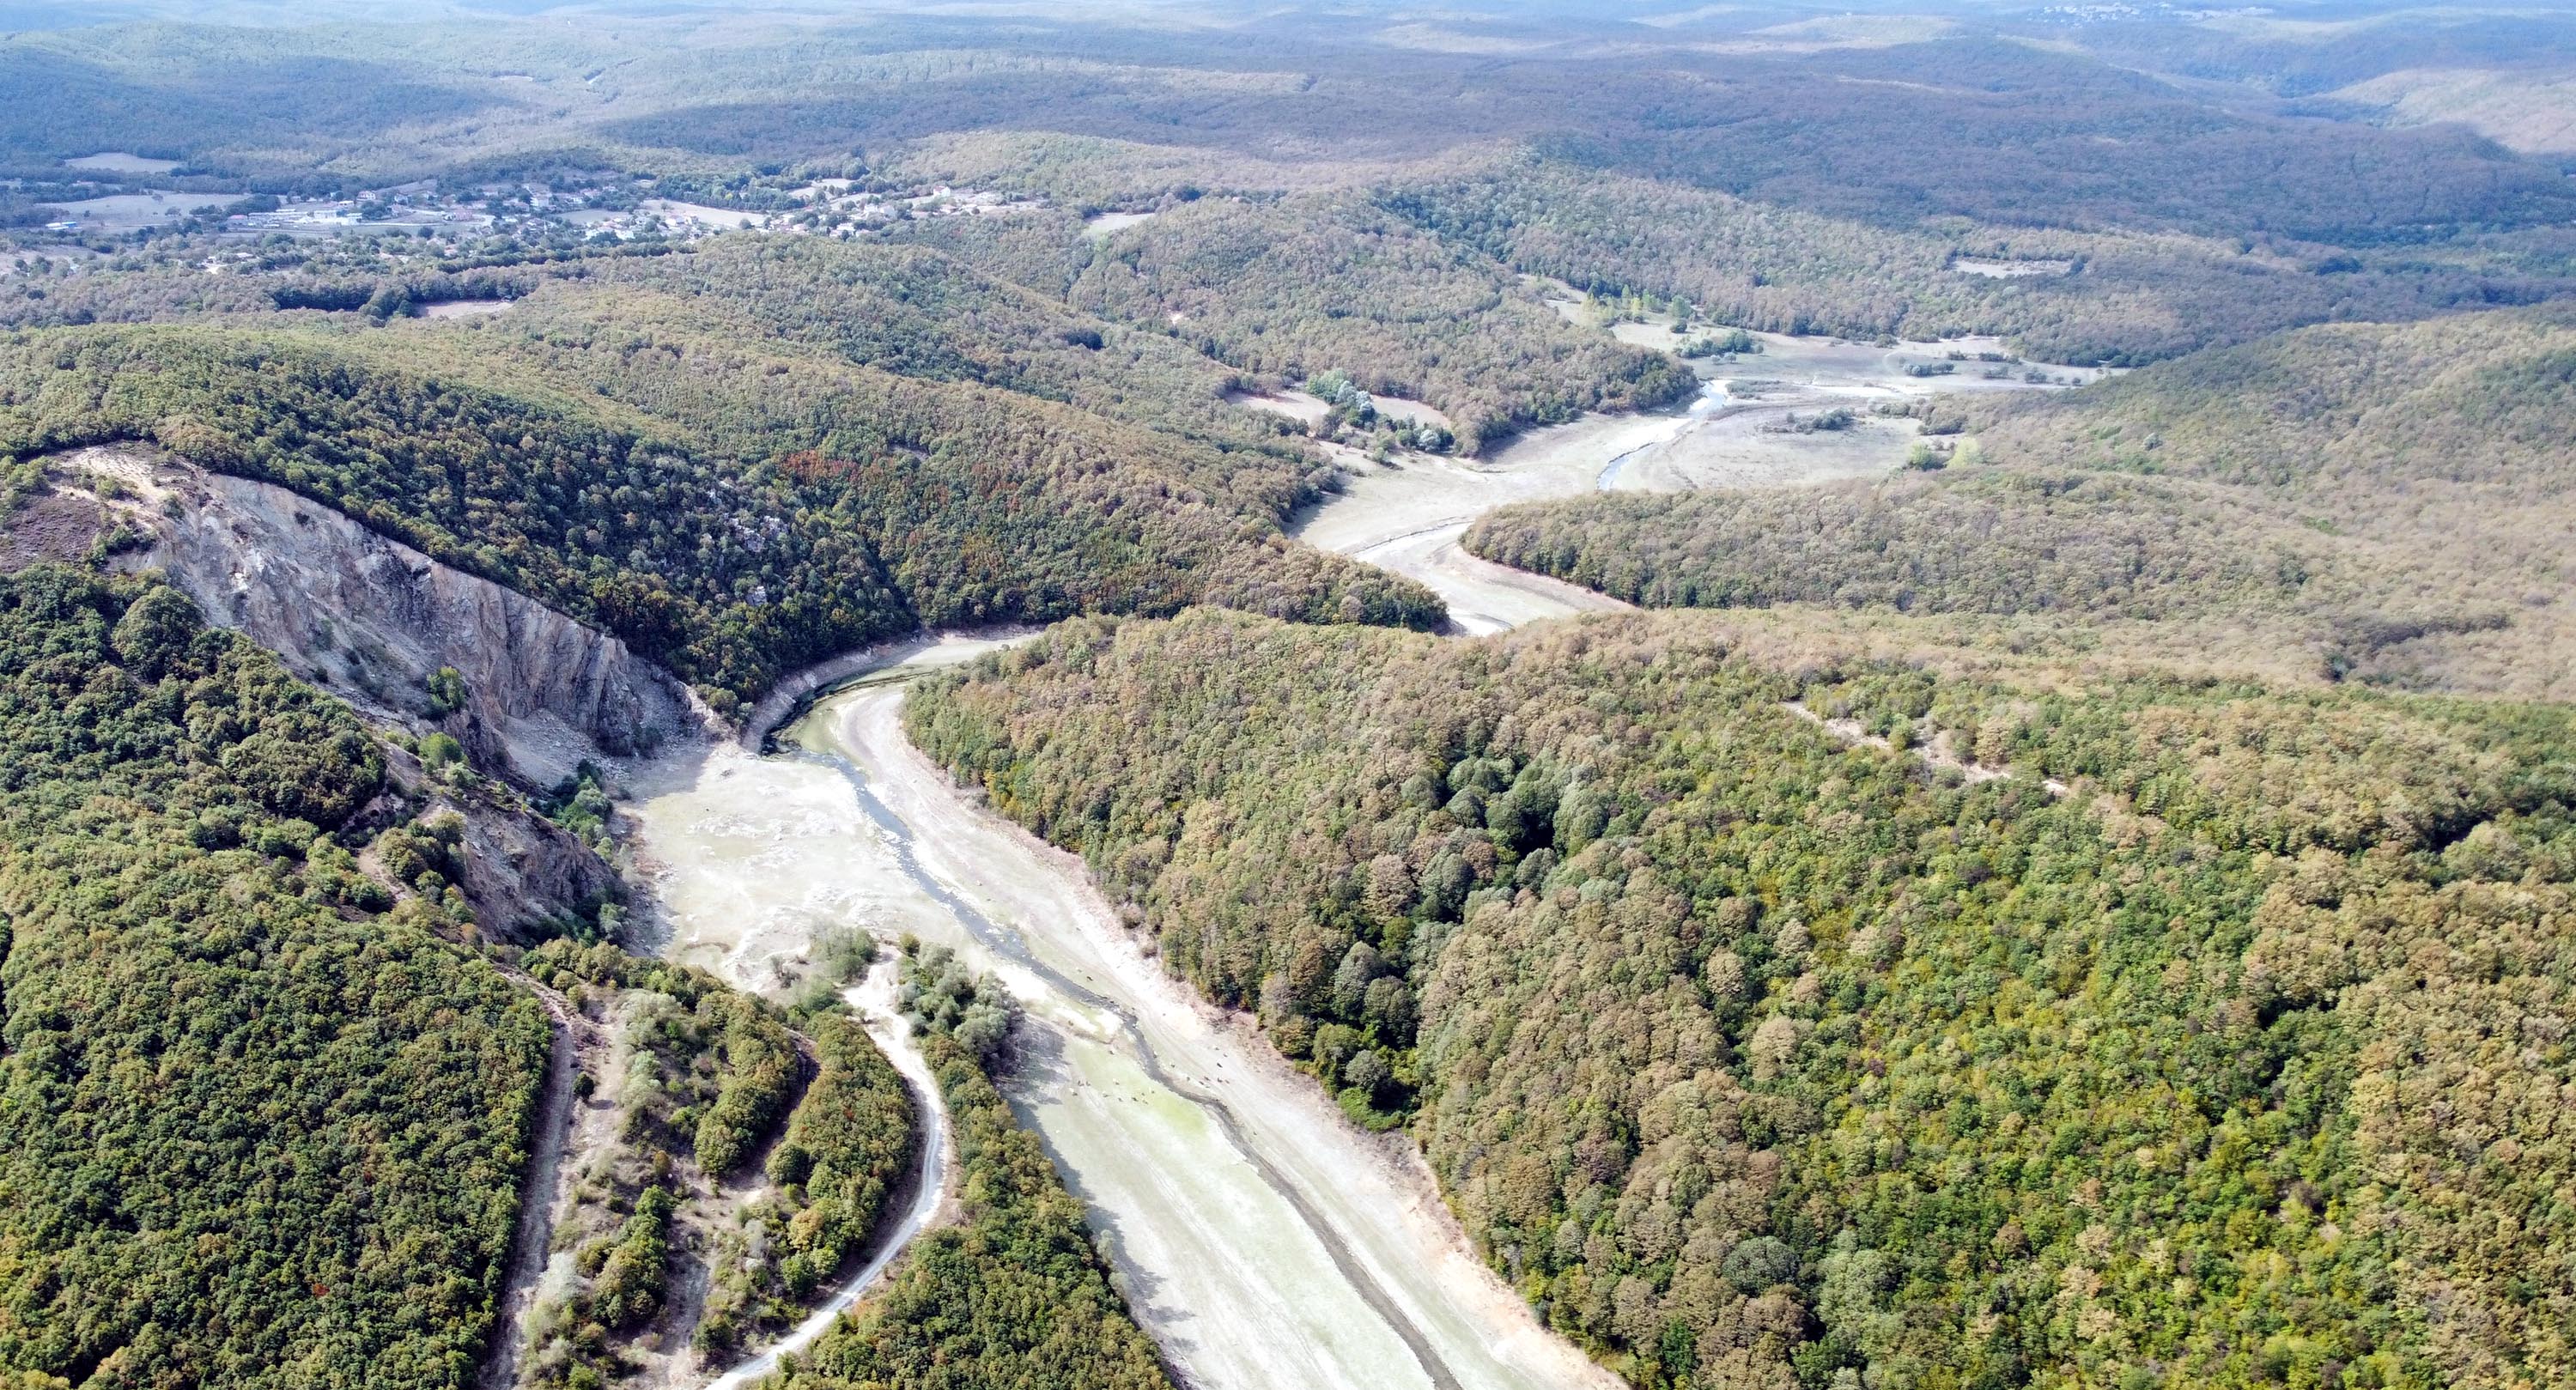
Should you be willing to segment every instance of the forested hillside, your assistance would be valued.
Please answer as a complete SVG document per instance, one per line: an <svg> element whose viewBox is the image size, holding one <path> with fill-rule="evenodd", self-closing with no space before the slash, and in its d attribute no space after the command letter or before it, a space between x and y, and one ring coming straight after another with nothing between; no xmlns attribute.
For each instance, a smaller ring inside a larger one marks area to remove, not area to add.
<svg viewBox="0 0 2576 1390"><path fill-rule="evenodd" d="M1283 617L1431 624L1439 603L1416 585L1284 542L1277 522L1317 487L1305 459L1186 402L1213 402L1217 386L1149 346L1099 368L1046 366L1096 354L1061 337L1002 353L1008 327L944 317L949 345L926 333L880 349L823 336L819 317L785 324L786 304L843 283L810 256L783 258L775 293L739 293L720 308L652 286L558 285L497 323L383 333L316 325L289 332L204 327L61 330L0 345L0 450L15 458L102 439L151 438L209 467L282 482L446 560L614 631L726 703L761 691L781 672L915 627L1044 620L1090 609L1165 613L1188 602L1235 602ZM1010 386L1204 427L1207 440L1145 430ZM853 274L916 266L919 252L856 261ZM706 274L768 275L755 249L748 265L713 261ZM976 291L1011 311L1013 291L987 284ZM765 326L787 338L764 349Z"/></svg>
<svg viewBox="0 0 2576 1390"><path fill-rule="evenodd" d="M1629 177L1525 154L1443 179L1389 184L1375 194L1386 209L1455 243L1481 248L1521 271L1563 278L1582 289L1683 299L1712 321L1766 331L1936 339L1970 333L1996 333L2037 361L2131 366L2307 323L2352 318L2408 319L2564 294L2568 280L2544 258L2464 255L2442 258L2374 252L2365 257L2281 235L2253 241L2093 225L1943 222L1906 226L1829 215L1666 181Z"/></svg>
<svg viewBox="0 0 2576 1390"><path fill-rule="evenodd" d="M2290 520L2330 540L2329 551L2365 575L2341 639L2357 671L2399 681L2563 699L2576 693L2576 606L2559 537L2576 532L2576 480L2566 468L2566 441L2576 434L2576 317L2555 306L2406 323L2323 325L2177 360L2064 398L2022 401L1975 423L1988 457L2009 467L2062 468L2162 477L2215 488L2247 512Z"/></svg>
<svg viewBox="0 0 2576 1390"><path fill-rule="evenodd" d="M1999 403L1982 433L1998 447L2090 466L2279 487L2342 524L2358 524L2376 510L2371 495L2406 483L2429 491L2447 509L2543 503L2564 493L2566 481L2550 446L2563 444L2576 403L2570 360L2576 353L2576 312L2553 306L2401 324L2357 323L2314 327L2183 359L2067 395ZM2404 529L2412 519L2398 516L2385 524Z"/></svg>
<svg viewBox="0 0 2576 1390"><path fill-rule="evenodd" d="M2462 316L2414 324L2319 326L2168 362L2075 393L1978 407L1975 461L1879 483L1661 496L1610 494L1497 510L1472 527L1464 543L1476 553L1654 606L1764 606L1798 602L1934 613L2072 616L2088 622L2163 624L2216 656L2294 675L2560 698L2576 690L2576 620L2558 538L2576 531L2576 488L2564 466L2564 441L2576 432L2576 328L2555 308Z"/></svg>
<svg viewBox="0 0 2576 1390"><path fill-rule="evenodd" d="M46 567L0 578L0 1143L0 1363L30 1384L464 1386L492 1325L547 1044L543 1012L473 951L454 944L461 902L427 862L400 901L358 867L373 828L353 819L384 787L383 759L347 709L294 682L268 655L202 624L175 589ZM384 829L375 850L439 842L400 824Z"/></svg>
<svg viewBox="0 0 2576 1390"><path fill-rule="evenodd" d="M1083 854L1114 899L1134 905L1166 960L1220 1002L1247 1008L1355 1112L1406 1118L1479 1248L1547 1317L1640 1386L2235 1385L2548 1386L2576 1374L2571 1343L2567 1008L2576 1001L2576 732L2562 709L2139 679L2070 690L1848 662L1796 638L1742 646L1721 620L1683 614L1587 620L1470 642L1278 625L1206 610L1166 623L1077 622L912 697L913 736L1017 819ZM1908 750L2013 775L1962 781Z"/></svg>
<svg viewBox="0 0 2576 1390"><path fill-rule="evenodd" d="M538 1001L473 948L477 924L453 887L468 849L452 816L413 821L377 747L345 708L295 682L265 653L203 624L174 588L40 567L0 579L0 954L0 1139L0 1365L61 1384L466 1386L487 1354L532 1143L549 1030ZM825 1013L802 1045L776 1010L701 973L559 938L524 958L527 971L610 1034L583 1074L614 1089L615 1138L574 1156L574 1197L552 1234L576 1266L510 1334L528 1341L520 1384L582 1386L630 1374L639 1338L721 1359L789 1321L858 1255L915 1155L902 1081L851 1020ZM765 1154L768 1182L745 1196L724 1186ZM706 1282L671 1332L672 1288L694 1276Z"/></svg>
<svg viewBox="0 0 2576 1390"><path fill-rule="evenodd" d="M2354 255L2281 237L2258 244L2166 233L1962 223L1896 228L1591 168L1526 151L1465 161L1453 171L1408 170L1362 189L1231 198L1199 196L1168 150L1026 136L975 145L971 170L1049 198L1078 199L1085 188L1132 189L1123 202L1160 209L1148 219L1094 235L1068 210L898 223L883 235L947 249L997 276L1059 296L1093 313L1174 336L1244 370L1300 378L1339 367L1381 393L1427 400L1468 425L1472 442L1585 409L1654 405L1689 387L1642 356L1550 314L1512 273L1552 276L1615 299L1636 293L1686 305L1697 320L1776 332L1936 338L1986 332L2040 361L2130 366L2313 322L2360 317L2408 318L2550 297L2568 288L2546 257ZM959 168L963 156L946 147L914 157L926 169Z"/></svg>
<svg viewBox="0 0 2576 1390"><path fill-rule="evenodd" d="M724 333L783 353L805 348L903 376L979 383L1078 407L1092 414L1218 444L1215 457L1175 454L1202 484L1239 492L1238 501L1277 509L1301 456L1263 418L1226 405L1222 397L1238 375L1153 328L1132 332L928 249L792 237L718 238L685 256L596 260L582 266L580 278L596 287L576 301L588 314L641 316L648 311L630 301L634 289L673 297L672 318L704 338Z"/></svg>
<svg viewBox="0 0 2576 1390"><path fill-rule="evenodd" d="M1265 205L1199 198L1111 236L1068 290L1073 304L1128 322L1163 324L1210 355L1246 370L1298 381L1338 369L1372 392L1428 401L1458 423L1461 443L1470 451L1523 427L1566 420L1587 409L1637 409L1667 403L1696 389L1693 379L1670 360L1566 322L1534 296L1521 293L1502 266L1350 197L1307 197Z"/></svg>
<svg viewBox="0 0 2576 1390"><path fill-rule="evenodd" d="M1351 191L1274 198L1198 197L1194 188L1143 220L1095 235L1066 212L919 222L888 228L887 237L940 247L998 276L1053 294L1089 313L1172 338L1248 374L1291 383L1339 370L1367 391L1430 404L1456 423L1459 446L1471 453L1529 426L1560 422L1587 410L1651 408L1688 394L1695 382L1667 357L1618 343L1591 325L1569 324L1483 248L1435 234ZM1011 177L1043 184L1064 176L1057 159L1100 166L1090 177L1154 181L1152 152L1035 139L1016 146Z"/></svg>

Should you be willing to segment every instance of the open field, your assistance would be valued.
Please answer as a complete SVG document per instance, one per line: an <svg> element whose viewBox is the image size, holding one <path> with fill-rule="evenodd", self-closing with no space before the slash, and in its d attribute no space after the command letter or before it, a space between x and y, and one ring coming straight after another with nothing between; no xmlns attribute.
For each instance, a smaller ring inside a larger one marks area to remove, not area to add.
<svg viewBox="0 0 2576 1390"><path fill-rule="evenodd" d="M199 209L224 205L238 200L230 195L175 193L162 193L110 195L57 205L71 218L82 223L85 230L111 234L171 223Z"/></svg>
<svg viewBox="0 0 2576 1390"><path fill-rule="evenodd" d="M465 299L439 302L421 306L420 317L434 321L477 318L505 312L514 302L506 299Z"/></svg>
<svg viewBox="0 0 2576 1390"><path fill-rule="evenodd" d="M179 161L147 158L125 152L107 152L64 160L65 167L79 170L131 174L165 174L179 167Z"/></svg>

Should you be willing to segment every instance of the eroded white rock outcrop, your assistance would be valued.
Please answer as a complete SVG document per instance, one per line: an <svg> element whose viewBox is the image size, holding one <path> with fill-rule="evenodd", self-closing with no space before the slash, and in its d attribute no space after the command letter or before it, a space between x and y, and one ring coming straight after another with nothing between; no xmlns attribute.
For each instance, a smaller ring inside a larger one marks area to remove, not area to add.
<svg viewBox="0 0 2576 1390"><path fill-rule="evenodd" d="M278 485L209 472L145 445L117 444L72 451L55 462L65 481L112 479L118 507L150 544L121 558L128 566L160 568L215 621L275 651L297 674L381 716L455 733L477 765L537 787L558 783L584 759L633 757L670 739L706 733L704 710L678 681L618 640L500 585L453 568ZM432 710L427 681L444 666L463 676L462 709L441 716Z"/></svg>

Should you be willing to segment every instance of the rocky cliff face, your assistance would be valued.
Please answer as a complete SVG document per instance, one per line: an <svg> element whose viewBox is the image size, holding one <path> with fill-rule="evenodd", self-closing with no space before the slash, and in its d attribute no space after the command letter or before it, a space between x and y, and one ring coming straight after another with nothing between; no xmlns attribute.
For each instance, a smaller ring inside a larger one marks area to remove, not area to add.
<svg viewBox="0 0 2576 1390"><path fill-rule="evenodd" d="M217 623L232 627L279 654L297 674L380 716L420 728L433 724L458 736L477 765L534 786L552 786L587 758L634 756L671 738L701 735L707 718L690 691L611 637L508 589L445 565L273 484L210 473L143 445L112 445L74 451L57 462L57 473L68 481L92 479L150 544L121 558L127 563L161 568ZM463 706L445 714L434 711L427 682L444 666L463 676Z"/></svg>
<svg viewBox="0 0 2576 1390"><path fill-rule="evenodd" d="M391 743L384 747L388 773L385 793L361 816L372 828L453 811L465 825L457 881L484 932L506 940L527 941L548 936L557 925L588 914L600 904L621 901L626 891L617 871L580 839L528 807L520 796L499 784L480 780L461 782L434 776L409 751Z"/></svg>

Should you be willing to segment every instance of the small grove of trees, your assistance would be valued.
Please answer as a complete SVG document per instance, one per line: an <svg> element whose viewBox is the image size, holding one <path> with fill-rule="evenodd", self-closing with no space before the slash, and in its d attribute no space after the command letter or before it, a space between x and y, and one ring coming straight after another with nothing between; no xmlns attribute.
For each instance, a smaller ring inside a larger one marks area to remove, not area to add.
<svg viewBox="0 0 2576 1390"><path fill-rule="evenodd" d="M1019 1127L976 1050L1003 998L994 983L957 972L953 958L933 958L936 947L917 947L905 961L924 1030L918 1035L953 1125L965 1211L961 1223L920 1236L884 1287L823 1335L780 1381L785 1390L845 1390L894 1385L1009 1385L1065 1390L1170 1390L1152 1341L1132 1321L1091 1238L1080 1201L1066 1192L1037 1138Z"/></svg>
<svg viewBox="0 0 2576 1390"><path fill-rule="evenodd" d="M441 719L464 708L467 701L466 683L460 673L452 666L443 666L424 679L424 686L428 701L426 715L433 720Z"/></svg>
<svg viewBox="0 0 2576 1390"><path fill-rule="evenodd" d="M947 948L905 937L897 1004L917 1029L954 1038L981 1065L990 1068L1007 1064L1021 1009L1015 999L992 977L975 974Z"/></svg>
<svg viewBox="0 0 2576 1390"><path fill-rule="evenodd" d="M1338 368L1308 379L1305 389L1329 406L1329 413L1317 432L1325 437L1364 439L1377 451L1402 448L1428 452L1446 452L1456 442L1450 431L1431 421L1409 421L1380 413L1375 399Z"/></svg>
<svg viewBox="0 0 2576 1390"><path fill-rule="evenodd" d="M1762 343L1741 327L1728 327L1699 333L1683 341L1675 352L1685 359L1723 358L1742 354L1753 354L1762 352Z"/></svg>
<svg viewBox="0 0 2576 1390"><path fill-rule="evenodd" d="M701 1351L721 1351L741 1345L756 1330L787 1325L811 1298L863 1251L885 1213L888 1198L914 1160L918 1143L909 1097L900 1077L855 1021L836 1013L822 1013L804 1020L821 1067L766 1160L766 1174L778 1191L718 1236L710 1263L713 1283L694 1343Z"/></svg>
<svg viewBox="0 0 2576 1390"><path fill-rule="evenodd" d="M529 1376L540 1385L578 1386L615 1379L638 1365L631 1346L660 1313L677 1266L670 1230L682 1206L695 1206L710 1237L702 1252L707 1287L692 1346L720 1357L762 1330L785 1325L863 1247L912 1154L914 1131L909 1099L899 1076L852 1020L828 1012L805 1018L815 1063L809 1070L786 1020L776 1009L697 970L627 954L614 946L557 939L526 955L524 967L613 1030L626 1073L599 1079L619 1111L616 1144L590 1159L573 1212L558 1226L583 1278L533 1311ZM770 1189L748 1204L724 1201L720 1186L765 1147Z"/></svg>

